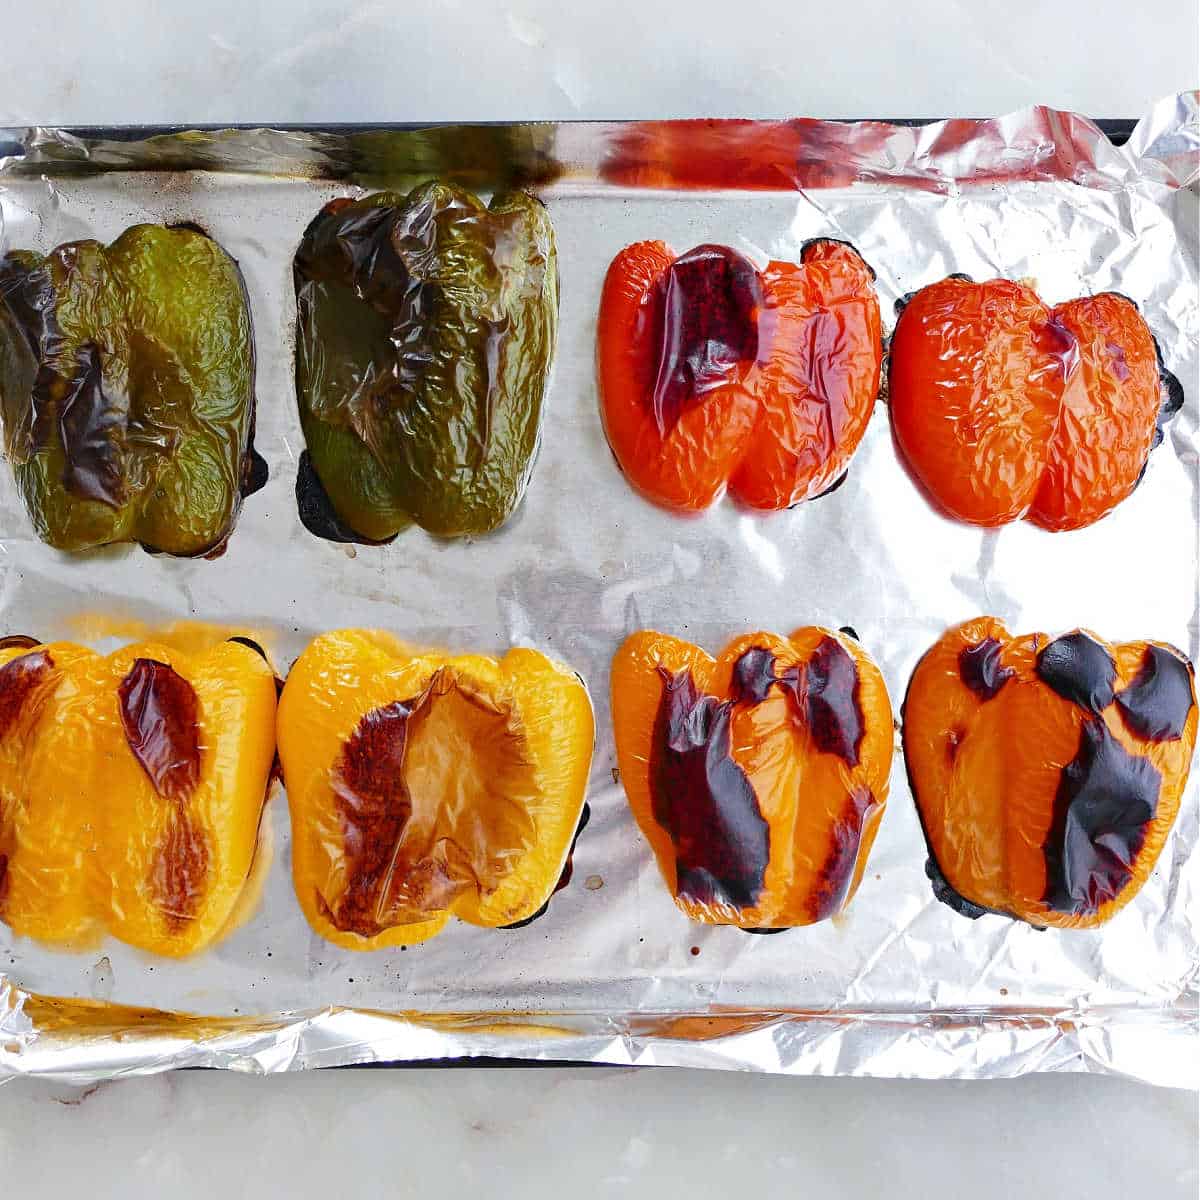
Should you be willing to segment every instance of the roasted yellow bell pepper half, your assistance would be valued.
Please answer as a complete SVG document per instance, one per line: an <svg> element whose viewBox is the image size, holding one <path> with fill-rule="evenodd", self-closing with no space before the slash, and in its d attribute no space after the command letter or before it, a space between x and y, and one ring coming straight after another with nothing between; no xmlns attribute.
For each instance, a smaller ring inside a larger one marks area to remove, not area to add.
<svg viewBox="0 0 1200 1200"><path fill-rule="evenodd" d="M502 927L528 920L545 904L560 879L580 823L594 739L594 717L586 688L575 673L532 649L512 649L502 658L410 652L388 634L349 630L321 635L310 644L289 673L278 707L278 749L291 812L293 877L297 897L312 927L327 940L356 951L415 944L439 933L452 915L477 926Z"/></svg>
<svg viewBox="0 0 1200 1200"><path fill-rule="evenodd" d="M194 655L154 642L130 645L106 656L76 644L12 639L0 652L0 917L16 935L72 946L92 944L105 933L154 954L179 957L204 949L225 933L252 870L261 813L273 770L276 696L273 671L261 655L245 644L228 640Z"/></svg>

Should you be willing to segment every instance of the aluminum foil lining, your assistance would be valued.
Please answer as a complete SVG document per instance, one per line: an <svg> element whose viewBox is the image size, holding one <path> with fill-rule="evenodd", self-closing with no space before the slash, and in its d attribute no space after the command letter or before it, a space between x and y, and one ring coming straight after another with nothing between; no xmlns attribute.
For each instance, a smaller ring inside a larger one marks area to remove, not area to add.
<svg viewBox="0 0 1200 1200"><path fill-rule="evenodd" d="M1036 107L990 121L950 121L918 128L808 121L533 125L427 130L238 131L84 138L55 130L0 131L0 246L47 248L77 237L113 238L135 221L196 221L241 261L254 313L259 367L257 447L271 466L268 487L248 500L226 554L216 561L167 560L125 547L69 558L35 540L7 470L0 477L0 632L83 639L108 650L137 628L199 618L253 631L284 669L316 632L348 625L390 628L410 642L495 653L525 643L572 664L590 685L600 733L588 789L593 818L577 847L573 882L531 926L506 932L456 925L424 945L357 956L320 941L305 923L290 887L287 803L277 793L264 818L265 881L257 911L213 951L182 963L151 958L112 941L86 953L58 953L0 930L0 1075L39 1074L77 1082L198 1064L256 1071L467 1055L708 1066L819 1074L988 1078L1045 1070L1108 1071L1175 1086L1200 1081L1197 1011L1200 935L1199 778L1193 777L1165 853L1138 898L1098 932L1042 932L992 915L970 923L935 901L924 873L926 853L899 755L888 808L863 886L844 918L765 939L690 923L674 908L616 782L608 699L609 658L627 632L649 626L719 649L734 633L815 623L853 626L881 666L897 708L916 660L949 624L983 612L1001 616L1014 631L1090 626L1109 639L1164 638L1200 658L1197 584L1200 98L1188 93L1159 103L1120 149L1083 117ZM603 272L622 245L655 236L681 250L722 241L758 260L793 257L816 234L850 239L876 270L887 325L898 296L952 272L1032 278L1048 303L1111 288L1137 299L1187 399L1135 495L1093 528L1051 535L1021 522L990 533L945 521L928 507L897 460L881 404L840 490L795 510L761 518L724 503L697 520L680 519L643 503L621 479L602 434L594 377L594 325ZM558 231L563 323L540 455L526 499L508 527L476 542L444 543L412 529L386 548L346 547L316 539L299 524L293 492L301 439L293 383L292 257L305 225L326 200L433 175L456 177L481 188L520 181L544 197Z"/></svg>

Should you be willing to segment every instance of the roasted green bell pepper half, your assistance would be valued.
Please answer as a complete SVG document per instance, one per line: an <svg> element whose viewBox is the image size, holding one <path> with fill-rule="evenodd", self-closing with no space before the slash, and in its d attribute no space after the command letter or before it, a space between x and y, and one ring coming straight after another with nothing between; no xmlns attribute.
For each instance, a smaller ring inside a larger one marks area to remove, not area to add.
<svg viewBox="0 0 1200 1200"><path fill-rule="evenodd" d="M358 201L336 200L324 208L307 229L293 265L298 315L296 369L300 414L308 452L296 486L301 515L309 528L323 536L370 542L388 541L413 521L434 535L449 537L484 533L498 528L517 507L530 476L556 339L559 304L553 229L543 204L520 190L496 195L488 206L465 190L436 182L417 187L406 196L383 192Z"/></svg>
<svg viewBox="0 0 1200 1200"><path fill-rule="evenodd" d="M126 540L175 555L199 555L219 550L233 527L243 495L261 485L264 467L252 451L255 361L251 321L244 284L236 262L214 241L196 228L133 225L108 246L92 240L63 244L45 256L19 249L0 259L0 404L6 447L20 493L39 536L58 549L77 550Z"/></svg>

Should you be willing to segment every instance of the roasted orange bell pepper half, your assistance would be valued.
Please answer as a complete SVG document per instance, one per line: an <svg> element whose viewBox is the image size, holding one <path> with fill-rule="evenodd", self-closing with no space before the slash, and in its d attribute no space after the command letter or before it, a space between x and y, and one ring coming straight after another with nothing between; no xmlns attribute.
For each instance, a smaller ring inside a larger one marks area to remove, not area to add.
<svg viewBox="0 0 1200 1200"><path fill-rule="evenodd" d="M315 931L337 944L357 951L417 943L438 934L452 915L478 926L499 927L526 922L545 905L560 879L581 820L594 737L592 708L586 689L576 674L531 649L512 649L499 661L485 656L412 653L386 634L351 629L322 635L309 644L290 672L279 705L278 745L292 819L293 883L303 911Z"/></svg>
<svg viewBox="0 0 1200 1200"><path fill-rule="evenodd" d="M274 758L275 680L264 658L246 645L229 640L194 655L154 642L131 645L106 656L77 645L17 639L0 650L0 917L18 936L82 947L107 934L158 955L183 956L211 946L228 929L249 878Z"/></svg>
<svg viewBox="0 0 1200 1200"><path fill-rule="evenodd" d="M1162 439L1161 424L1183 405L1182 388L1162 364L1154 337L1132 301L1116 293L1101 293L1048 308L1029 286L998 278L981 284L956 275L920 290L904 302L890 346L889 404L896 441L913 475L935 506L959 520L990 528L1023 517L1048 530L1067 530L1089 525L1107 514L1133 491L1146 467L1151 449Z"/></svg>
<svg viewBox="0 0 1200 1200"><path fill-rule="evenodd" d="M1141 641L1112 645L1081 629L1055 638L1039 633L1013 637L998 618L980 617L950 629L923 657L911 679L903 712L903 747L912 790L930 849L929 874L937 897L969 917L1002 912L1040 927L1091 928L1108 920L1136 895L1154 868L1179 808L1195 744L1197 724L1193 667L1179 651L1162 643Z"/></svg>
<svg viewBox="0 0 1200 1200"><path fill-rule="evenodd" d="M605 430L619 465L634 488L651 501L673 510L692 511L708 508L727 488L741 503L753 509L779 510L820 495L840 482L865 431L878 393L882 353L879 310L871 270L849 244L820 238L805 245L800 264L773 261L761 272L744 256L725 246L703 245L678 258L662 241L637 242L620 252L607 271L598 321L598 373Z"/></svg>
<svg viewBox="0 0 1200 1200"><path fill-rule="evenodd" d="M859 885L887 798L894 737L891 704L879 669L851 635L808 626L785 638L768 633L751 633L733 640L716 660L692 644L651 630L634 633L619 649L612 666L612 707L620 777L632 810L678 907L692 920L759 929L806 925L844 910Z"/></svg>

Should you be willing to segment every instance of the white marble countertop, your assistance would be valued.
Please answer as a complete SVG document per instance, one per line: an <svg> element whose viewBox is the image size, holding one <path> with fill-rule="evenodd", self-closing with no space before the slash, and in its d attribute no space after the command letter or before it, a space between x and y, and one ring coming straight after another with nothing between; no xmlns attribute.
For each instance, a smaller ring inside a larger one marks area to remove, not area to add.
<svg viewBox="0 0 1200 1200"><path fill-rule="evenodd" d="M786 1195L924 1197L947 1185L974 1200L1025 1193L1083 1195L1098 1191L1170 1199L1197 1195L1197 1097L1109 1079L1062 1076L973 1084L799 1079L658 1070L552 1069L353 1071L261 1079L194 1073L112 1083L89 1093L24 1081L0 1087L0 1188L13 1196L190 1196L475 1195L688 1197ZM612 0L587 6L565 0L411 0L344 5L328 0L217 0L178 6L144 0L0 0L0 125L812 115L837 117L992 115L1038 101L1101 116L1138 116L1159 96L1197 85L1197 9L1181 0L1021 1L989 6L946 0L867 0L838 4L808 0Z"/></svg>

